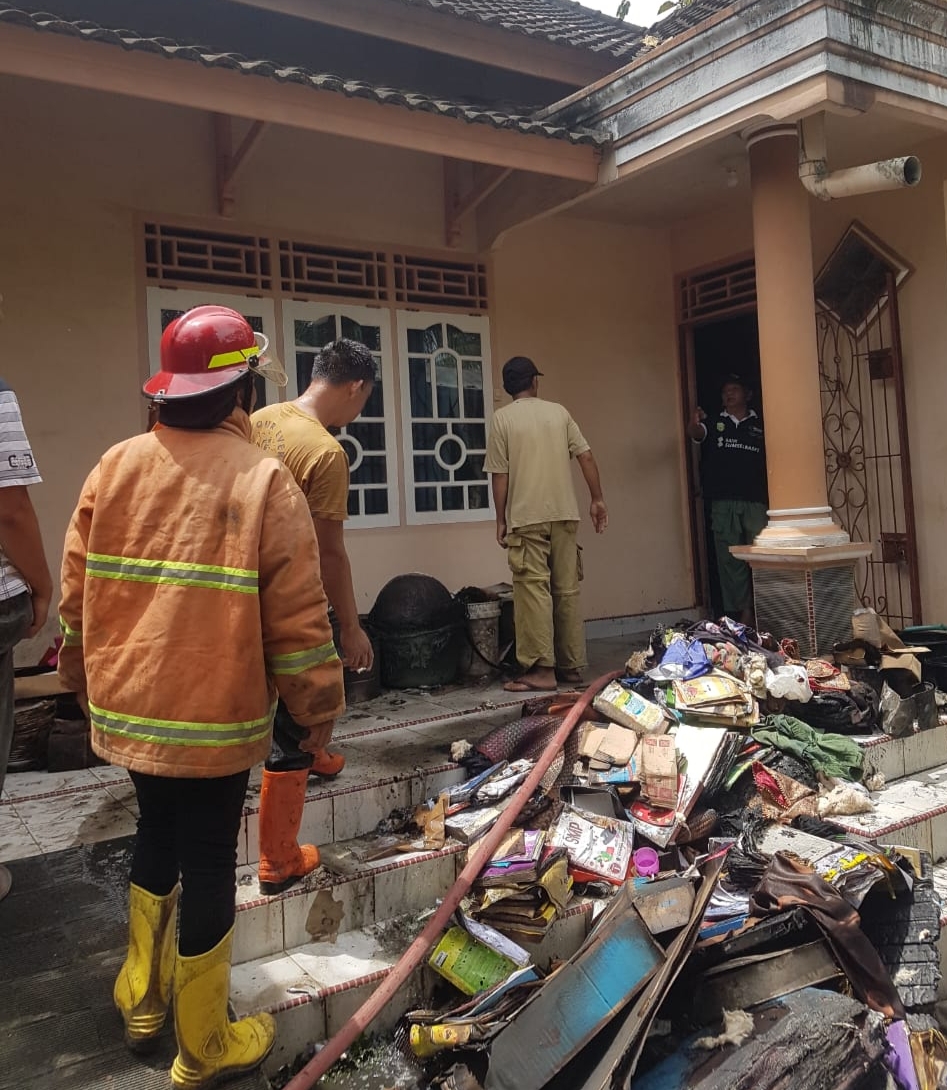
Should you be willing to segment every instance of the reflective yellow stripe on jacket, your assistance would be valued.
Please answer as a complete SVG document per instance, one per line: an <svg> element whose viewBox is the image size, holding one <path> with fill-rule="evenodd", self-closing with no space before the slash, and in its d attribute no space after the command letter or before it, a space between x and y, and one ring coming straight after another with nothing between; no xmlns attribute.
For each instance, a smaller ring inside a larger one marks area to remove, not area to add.
<svg viewBox="0 0 947 1090"><path fill-rule="evenodd" d="M268 735L275 710L274 703L266 716L253 721L223 723L191 722L139 717L109 711L90 702L89 707L92 726L108 734L120 736L134 741L158 744L190 746L236 746L252 743Z"/></svg>
<svg viewBox="0 0 947 1090"><path fill-rule="evenodd" d="M63 645L67 647L82 647L82 633L70 627L61 615L59 621L63 639Z"/></svg>
<svg viewBox="0 0 947 1090"><path fill-rule="evenodd" d="M269 656L266 660L267 671L273 675L289 675L301 673L311 668L338 660L338 655L334 643L331 641L318 647L286 654Z"/></svg>
<svg viewBox="0 0 947 1090"><path fill-rule="evenodd" d="M259 573L255 570L191 563L135 558L94 553L90 552L86 558L86 576L91 577L226 590L249 594L258 594Z"/></svg>

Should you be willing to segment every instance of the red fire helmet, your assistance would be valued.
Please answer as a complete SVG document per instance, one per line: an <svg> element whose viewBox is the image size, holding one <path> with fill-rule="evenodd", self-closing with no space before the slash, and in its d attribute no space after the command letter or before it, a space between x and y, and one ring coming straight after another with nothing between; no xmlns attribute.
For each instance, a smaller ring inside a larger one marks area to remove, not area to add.
<svg viewBox="0 0 947 1090"><path fill-rule="evenodd" d="M206 305L193 308L170 322L163 332L160 345L161 370L144 384L143 391L146 396L160 400L194 397L230 383L258 365L261 349L247 320L235 310L217 305Z"/></svg>

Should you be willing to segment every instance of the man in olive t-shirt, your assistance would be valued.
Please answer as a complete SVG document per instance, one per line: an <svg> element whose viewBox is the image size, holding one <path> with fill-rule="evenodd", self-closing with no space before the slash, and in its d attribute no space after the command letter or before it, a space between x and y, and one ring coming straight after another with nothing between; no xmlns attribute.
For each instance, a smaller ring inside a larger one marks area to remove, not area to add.
<svg viewBox="0 0 947 1090"><path fill-rule="evenodd" d="M342 338L317 352L309 385L295 401L267 406L251 415L252 439L261 449L278 457L289 469L306 498L312 516L319 548L322 581L339 625L339 653L347 669L359 671L370 669L374 660L371 642L360 625L350 566L343 539L343 523L347 516L350 467L344 449L327 429L352 423L365 407L375 385L375 361L366 345ZM326 777L337 775L345 765L343 755L323 749L311 755L301 750L298 744L305 732L295 724L281 700L276 709L271 750L265 766L260 808L260 879L267 892L276 892L318 865L317 852L302 852L313 864L302 861L296 842L304 807L307 778L310 772Z"/></svg>
<svg viewBox="0 0 947 1090"><path fill-rule="evenodd" d="M604 532L609 521L595 458L573 419L563 406L538 398L538 370L528 357L513 357L503 367L503 386L514 401L493 414L484 469L490 473L496 514L498 543L508 551L513 587L517 658L525 673L504 687L509 691L553 691L559 681L573 684L581 679L581 668L586 665L584 631L579 607L580 555L576 538L579 514L572 482L571 459L577 460L591 495L590 515L597 534Z"/></svg>

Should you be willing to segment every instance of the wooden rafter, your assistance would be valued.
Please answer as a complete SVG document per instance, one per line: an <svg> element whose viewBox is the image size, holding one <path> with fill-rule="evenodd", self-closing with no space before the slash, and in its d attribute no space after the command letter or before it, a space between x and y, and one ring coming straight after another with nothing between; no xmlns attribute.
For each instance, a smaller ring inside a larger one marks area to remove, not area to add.
<svg viewBox="0 0 947 1090"><path fill-rule="evenodd" d="M265 127L265 122L259 120L253 121L236 150L233 152L233 120L227 115L215 113L213 117L216 169L217 199L218 212L222 216L228 217L234 214L236 199L236 180L238 174L256 145Z"/></svg>
<svg viewBox="0 0 947 1090"><path fill-rule="evenodd" d="M488 197L513 174L512 168L496 167L475 168L473 183L465 192L461 192L459 183L460 165L456 160L444 157L445 210L445 242L448 247L454 247L459 243L464 220Z"/></svg>

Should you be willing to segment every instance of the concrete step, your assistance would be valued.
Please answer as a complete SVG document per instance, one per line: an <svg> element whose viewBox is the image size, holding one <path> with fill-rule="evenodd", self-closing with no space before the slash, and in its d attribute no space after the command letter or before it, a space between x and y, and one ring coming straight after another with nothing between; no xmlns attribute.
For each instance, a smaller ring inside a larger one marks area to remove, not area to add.
<svg viewBox="0 0 947 1090"><path fill-rule="evenodd" d="M300 832L300 842L322 845L353 839L370 832L395 809L413 807L466 777L464 769L449 758L451 742L463 739L474 742L521 713L520 704L403 727L349 734L332 743L332 748L347 758L342 774L330 781L311 777ZM255 865L259 858L259 794L262 771L255 768L250 779L242 834L238 849L238 865Z"/></svg>
<svg viewBox="0 0 947 1090"><path fill-rule="evenodd" d="M936 864L947 859L947 762L927 770L887 784L880 790L872 793L875 809L872 813L832 818L840 825L852 833L882 844L899 844L929 852Z"/></svg>
<svg viewBox="0 0 947 1090"><path fill-rule="evenodd" d="M234 963L249 962L314 942L333 942L345 933L379 925L396 917L419 914L431 908L449 890L466 861L466 847L450 842L443 850L399 855L368 863L352 876L338 876L321 867L281 894L268 897L260 895L256 867L238 868L237 909L235 932Z"/></svg>
<svg viewBox="0 0 947 1090"><path fill-rule="evenodd" d="M947 762L947 723L943 723L934 728L901 738L891 738L883 734L854 738L864 747L866 772L871 771L880 772L888 782L910 777L935 768Z"/></svg>
<svg viewBox="0 0 947 1090"><path fill-rule="evenodd" d="M374 992L421 928L434 903L429 902L426 914L417 912L339 934L335 940L309 941L276 954L234 965L231 975L231 1003L239 1016L262 1008L273 1015L278 1025L277 1044L264 1069L271 1074L310 1045L329 1039ZM589 932L596 906L592 900L576 899L560 920L555 921L541 943L528 947L534 963L545 971L552 961L572 957ZM412 974L371 1027L372 1033L391 1030L408 1009L424 1004L441 978L423 964Z"/></svg>

